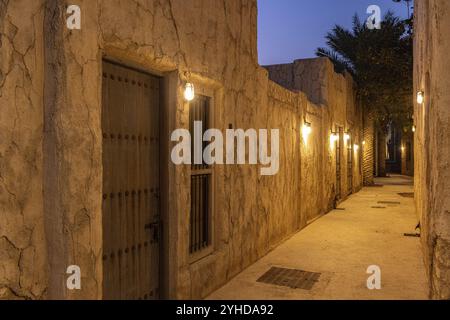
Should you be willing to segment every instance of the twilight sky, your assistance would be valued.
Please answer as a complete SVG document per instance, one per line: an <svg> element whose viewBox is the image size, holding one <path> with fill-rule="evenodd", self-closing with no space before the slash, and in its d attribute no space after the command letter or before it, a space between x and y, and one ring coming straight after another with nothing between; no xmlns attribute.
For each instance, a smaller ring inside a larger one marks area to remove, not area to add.
<svg viewBox="0 0 450 320"><path fill-rule="evenodd" d="M391 0L258 0L258 41L259 61L260 65L283 63L289 63L296 59L315 57L315 51L317 47L325 46L325 35L336 23L346 27L351 27L351 23L354 13L357 13L364 22L368 16L366 12L369 5L379 5L383 15L390 9L403 18L407 18L407 9L405 3L395 3Z"/></svg>

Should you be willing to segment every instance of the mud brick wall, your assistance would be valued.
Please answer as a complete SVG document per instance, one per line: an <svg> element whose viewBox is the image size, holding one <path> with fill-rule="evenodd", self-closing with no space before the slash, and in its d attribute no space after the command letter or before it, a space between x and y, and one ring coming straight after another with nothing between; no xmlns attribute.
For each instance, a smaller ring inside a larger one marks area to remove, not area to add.
<svg viewBox="0 0 450 320"><path fill-rule="evenodd" d="M425 99L422 105L415 103L415 111L414 116L416 128L415 139L415 198L417 212L421 222L421 231L425 262L428 272L430 284L430 297L436 299L450 299L450 161L450 76L448 72L450 65L448 54L450 47L450 39L448 32L450 25L450 2L443 0L431 0L427 1L416 1L415 5L414 72L414 92L423 91Z"/></svg>
<svg viewBox="0 0 450 320"><path fill-rule="evenodd" d="M69 2L61 0L0 0L0 298L43 299L102 299L102 143L101 120L102 59L107 58L163 77L166 115L163 136L176 129L188 127L189 105L183 98L183 86L188 76L200 93L214 96L214 127L223 131L228 128L280 129L280 172L275 176L261 176L258 165L217 166L215 170L214 249L211 254L194 262L188 254L189 232L190 187L189 166L174 166L169 160L163 164L162 171L169 181L163 190L165 234L161 292L165 298L202 298L263 256L272 248L333 206L335 185L335 159L328 140L334 122L352 130L354 142L361 144L361 116L353 100L350 78L335 74L328 60L311 61L296 90L289 90L270 81L266 70L257 64L257 0L230 0L222 1L200 0L78 0ZM82 287L80 291L68 291L65 285L67 265L79 265L82 272ZM69 4L80 5L82 21L81 30L66 29L66 9ZM361 185L359 157L355 155L353 190L348 190L345 164L342 168L343 190L356 192ZM311 122L313 131L306 145L301 136L301 127L305 121ZM161 150L168 151L172 145L167 138Z"/></svg>

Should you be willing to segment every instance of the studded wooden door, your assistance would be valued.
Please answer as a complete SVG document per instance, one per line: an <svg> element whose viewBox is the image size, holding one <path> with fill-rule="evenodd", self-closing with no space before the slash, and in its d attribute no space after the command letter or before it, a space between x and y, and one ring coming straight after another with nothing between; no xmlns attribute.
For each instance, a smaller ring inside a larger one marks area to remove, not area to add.
<svg viewBox="0 0 450 320"><path fill-rule="evenodd" d="M159 170L159 125L160 103L160 79L156 77L105 61L103 65L102 112L103 148L103 293L104 299L157 299L159 295L159 239L160 235Z"/></svg>
<svg viewBox="0 0 450 320"><path fill-rule="evenodd" d="M343 138L344 140L343 133L343 129L342 127L338 127L338 139L336 145L336 155L335 153L336 161L336 199L339 200L342 198L341 181L341 165L342 161L341 160L342 150Z"/></svg>
<svg viewBox="0 0 450 320"><path fill-rule="evenodd" d="M350 137L347 141L347 180L348 194L351 194L353 191L353 142L351 136Z"/></svg>

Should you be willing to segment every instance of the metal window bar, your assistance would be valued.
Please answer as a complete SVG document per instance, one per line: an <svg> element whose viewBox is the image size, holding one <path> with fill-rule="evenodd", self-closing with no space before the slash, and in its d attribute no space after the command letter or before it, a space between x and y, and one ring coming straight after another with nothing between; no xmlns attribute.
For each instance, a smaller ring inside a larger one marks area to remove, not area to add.
<svg viewBox="0 0 450 320"><path fill-rule="evenodd" d="M203 174L201 175L191 175L191 205L190 228L190 253L194 253L207 248L211 244L210 239L210 188L211 174Z"/></svg>
<svg viewBox="0 0 450 320"><path fill-rule="evenodd" d="M190 130L192 138L192 142L191 189L190 231L190 243L189 248L191 254L199 252L211 246L211 183L212 171L211 167L202 160L202 164L195 164L194 161L194 121L202 121L202 134L209 129L210 107L210 98L203 96L197 96L190 106ZM203 142L203 151L208 142Z"/></svg>

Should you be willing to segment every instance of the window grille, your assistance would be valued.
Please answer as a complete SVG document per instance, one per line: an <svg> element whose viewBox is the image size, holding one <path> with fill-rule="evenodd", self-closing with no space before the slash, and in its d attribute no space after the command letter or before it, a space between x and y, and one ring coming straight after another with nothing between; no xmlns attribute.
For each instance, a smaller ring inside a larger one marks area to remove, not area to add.
<svg viewBox="0 0 450 320"><path fill-rule="evenodd" d="M195 164L194 159L194 122L198 121L202 122L202 136L210 127L210 98L205 96L197 95L195 99L190 104L190 114L189 119L190 127L190 131L192 139L191 152L192 159L191 170L191 198L190 221L190 253L193 254L204 250L211 246L212 240L212 223L211 219L212 205L212 167L204 162L202 156L202 164ZM208 143L203 141L202 153Z"/></svg>

